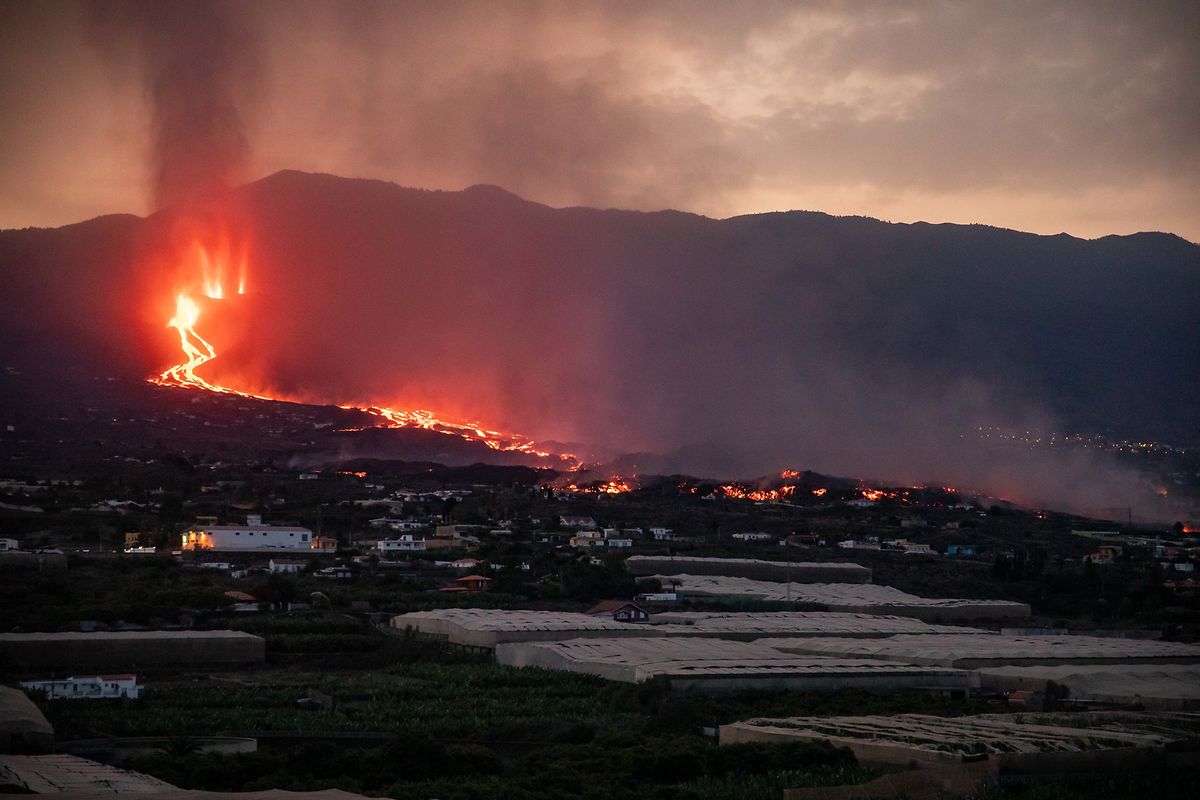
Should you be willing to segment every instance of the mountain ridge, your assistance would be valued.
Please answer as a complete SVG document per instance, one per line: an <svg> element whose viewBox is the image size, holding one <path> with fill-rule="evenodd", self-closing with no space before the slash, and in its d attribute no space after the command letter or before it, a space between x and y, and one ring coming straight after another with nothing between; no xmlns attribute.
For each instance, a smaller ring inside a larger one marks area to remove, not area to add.
<svg viewBox="0 0 1200 800"><path fill-rule="evenodd" d="M797 462L829 473L934 477L987 487L1041 472L958 451L964 434L979 426L1052 431L1101 431L1191 445L1200 429L1200 407L1189 386L1200 385L1200 332L1192 306L1200 291L1200 248L1172 234L1145 233L1088 240L977 225L899 223L798 211L715 219L676 211L644 212L543 206L493 186L454 191L411 189L383 181L283 171L237 189L228 197L228 220L252 245L248 295L208 305L199 329L213 337L221 356L203 368L207 377L310 402L402 404L519 432L535 439L591 442L619 452L679 453L663 470L700 474L761 474ZM110 216L64 228L0 233L0 288L7 299L0 337L4 358L67 366L70 354L99 374L151 375L178 359L178 337L164 328L174 291L168 242L184 216L170 208L145 218Z"/></svg>

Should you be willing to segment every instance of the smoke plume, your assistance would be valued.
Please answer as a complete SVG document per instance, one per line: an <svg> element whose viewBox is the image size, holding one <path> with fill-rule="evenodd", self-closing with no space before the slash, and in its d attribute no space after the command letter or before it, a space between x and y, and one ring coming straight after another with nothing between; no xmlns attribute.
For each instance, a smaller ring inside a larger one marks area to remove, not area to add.
<svg viewBox="0 0 1200 800"><path fill-rule="evenodd" d="M247 14L224 0L204 0L200 2L145 2L137 0L92 6L90 22L94 40L114 61L140 71L152 123L153 196L158 207L213 199L245 177L250 149L243 109L258 88L260 67L259 48Z"/></svg>

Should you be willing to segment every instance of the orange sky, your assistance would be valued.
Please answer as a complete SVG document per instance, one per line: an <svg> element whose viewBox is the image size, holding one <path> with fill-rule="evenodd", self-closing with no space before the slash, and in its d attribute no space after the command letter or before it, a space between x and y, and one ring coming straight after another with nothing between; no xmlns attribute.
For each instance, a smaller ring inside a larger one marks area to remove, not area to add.
<svg viewBox="0 0 1200 800"><path fill-rule="evenodd" d="M979 222L1045 233L1067 232L1084 237L1160 229L1200 241L1200 7L1193 3L882 4L878 3L286 3L193 4L216 15L218 48L197 47L189 63L214 62L237 108L225 110L239 151L232 180L249 180L286 168L390 180L435 189L491 182L547 204L684 209L715 216L796 208L910 221ZM156 103L165 102L151 68L179 40L196 47L193 25L139 3L11 2L0 8L0 227L65 224L109 212L147 213L156 206ZM180 39L158 39L165 25Z"/></svg>

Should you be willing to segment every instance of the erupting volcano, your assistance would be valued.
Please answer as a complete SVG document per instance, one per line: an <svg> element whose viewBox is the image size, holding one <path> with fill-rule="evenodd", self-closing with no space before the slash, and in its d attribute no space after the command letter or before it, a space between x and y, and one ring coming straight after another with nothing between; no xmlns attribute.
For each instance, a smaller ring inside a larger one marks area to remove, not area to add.
<svg viewBox="0 0 1200 800"><path fill-rule="evenodd" d="M574 454L551 452L524 436L487 429L473 421L452 421L440 418L432 412L424 409L405 409L373 405L336 404L341 408L359 410L381 420L377 427L418 428L481 443L496 451L523 453L536 458L552 461L558 467L573 471L581 469L583 465ZM198 375L195 371L217 357L216 348L196 330L202 313L199 303L186 291L176 293L175 312L165 326L177 330L184 360L149 378L156 385L200 390L263 400L290 402L311 402L306 399L259 394L213 383ZM215 253L197 242L192 247L193 260L201 273L199 283L204 297L217 302L225 298L226 276L232 272L230 250L227 241L223 241ZM245 295L247 259L243 249L237 259L237 295ZM628 484L611 480L601 491L612 493L630 490Z"/></svg>

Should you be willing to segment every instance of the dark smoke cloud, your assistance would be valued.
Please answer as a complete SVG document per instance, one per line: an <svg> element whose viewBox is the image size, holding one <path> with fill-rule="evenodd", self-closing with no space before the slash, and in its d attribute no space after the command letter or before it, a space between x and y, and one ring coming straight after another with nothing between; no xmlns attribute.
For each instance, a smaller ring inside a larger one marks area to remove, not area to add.
<svg viewBox="0 0 1200 800"><path fill-rule="evenodd" d="M140 76L149 106L153 135L153 195L157 206L191 203L217 196L246 177L250 147L242 108L252 99L259 84L261 66L257 39L240 4L218 0L194 2L153 2L149 0L132 0L91 6L89 24L94 42L122 68L133 68Z"/></svg>
<svg viewBox="0 0 1200 800"><path fill-rule="evenodd" d="M453 189L485 181L544 203L645 209L678 208L718 216L795 207L900 220L982 222L1038 232L1088 236L1162 229L1200 240L1200 47L1200 5L1183 0L1136 3L998 3L858 2L405 2L280 0L122 5L48 0L4 3L0 65L5 142L0 182L14 190L0 205L0 224L64 223L82 214L146 208L141 185L145 148L187 156L179 163L200 165L201 178L223 173L252 147L247 170L257 177L287 168L393 180L405 185ZM102 17L106 52L146 69L102 70L84 45L88 18ZM149 179L169 193L189 175Z"/></svg>

